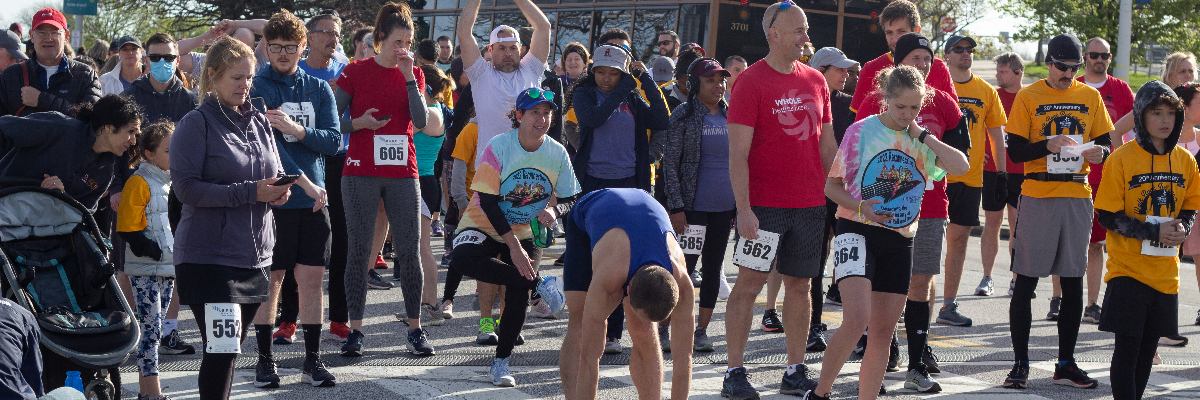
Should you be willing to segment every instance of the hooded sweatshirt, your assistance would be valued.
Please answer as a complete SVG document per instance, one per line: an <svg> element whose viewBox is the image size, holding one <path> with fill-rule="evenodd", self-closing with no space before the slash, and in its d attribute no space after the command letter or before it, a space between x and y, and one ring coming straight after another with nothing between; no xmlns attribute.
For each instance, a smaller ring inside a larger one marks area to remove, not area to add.
<svg viewBox="0 0 1200 400"><path fill-rule="evenodd" d="M1108 230L1106 238L1109 255L1105 282L1117 277L1130 277L1162 293L1178 294L1178 248L1158 243L1160 223L1178 219L1189 232L1197 210L1200 206L1200 184L1196 161L1188 151L1176 145L1183 126L1183 109L1175 113L1174 124L1161 152L1156 148L1146 127L1144 112L1160 97L1179 98L1170 88L1157 80L1144 85L1136 95L1134 111L1136 139L1121 146L1108 158L1095 202L1100 223Z"/></svg>

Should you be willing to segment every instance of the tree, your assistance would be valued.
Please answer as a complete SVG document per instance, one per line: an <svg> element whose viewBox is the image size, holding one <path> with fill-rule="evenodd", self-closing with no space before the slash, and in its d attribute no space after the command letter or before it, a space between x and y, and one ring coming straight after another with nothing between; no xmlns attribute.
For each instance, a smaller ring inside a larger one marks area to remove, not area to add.
<svg viewBox="0 0 1200 400"><path fill-rule="evenodd" d="M947 36L943 31L941 23L943 17L954 17L957 26L954 33L981 19L993 4L988 0L927 0L917 2L924 20L922 24L923 32L933 43L935 49L940 48Z"/></svg>
<svg viewBox="0 0 1200 400"><path fill-rule="evenodd" d="M1010 14L1023 17L1032 23L1021 27L1016 36L1020 40L1039 40L1063 33L1076 34L1082 42L1092 37L1107 38L1115 47L1117 32L1120 0L1009 0L1001 8ZM1200 8L1195 0L1153 0L1148 4L1134 9L1131 42L1135 46L1156 44L1177 50L1200 50L1200 35L1195 35L1200 29ZM1144 54L1132 51L1135 60L1144 60Z"/></svg>

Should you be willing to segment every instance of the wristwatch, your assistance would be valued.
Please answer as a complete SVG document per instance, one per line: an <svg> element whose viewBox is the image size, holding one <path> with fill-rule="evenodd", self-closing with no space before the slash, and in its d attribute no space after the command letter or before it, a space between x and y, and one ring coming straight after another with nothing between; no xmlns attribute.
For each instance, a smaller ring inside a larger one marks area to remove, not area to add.
<svg viewBox="0 0 1200 400"><path fill-rule="evenodd" d="M918 141L924 144L926 138L929 134L930 133L927 129L923 129L921 133L920 133L918 137Z"/></svg>

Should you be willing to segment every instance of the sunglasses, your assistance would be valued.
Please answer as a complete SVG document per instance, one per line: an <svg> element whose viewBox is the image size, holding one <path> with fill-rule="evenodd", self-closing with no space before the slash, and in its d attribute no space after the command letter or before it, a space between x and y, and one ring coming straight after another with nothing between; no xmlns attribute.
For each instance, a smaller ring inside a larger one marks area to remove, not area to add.
<svg viewBox="0 0 1200 400"><path fill-rule="evenodd" d="M1087 54L1090 59L1095 60L1099 59L1102 60L1109 60L1111 56L1111 53L1105 52L1088 52Z"/></svg>
<svg viewBox="0 0 1200 400"><path fill-rule="evenodd" d="M1057 69L1063 72L1070 72L1075 73L1081 68L1081 64L1070 64L1061 62L1056 60L1052 60L1051 63Z"/></svg>
<svg viewBox="0 0 1200 400"><path fill-rule="evenodd" d="M788 0L780 3L776 13L772 17L767 27L771 28L778 17L778 15L794 6L798 6L792 0Z"/></svg>
<svg viewBox="0 0 1200 400"><path fill-rule="evenodd" d="M543 90L539 88L530 88L525 92L528 97L535 100L542 99L553 102L555 95L553 91L547 90Z"/></svg>
<svg viewBox="0 0 1200 400"><path fill-rule="evenodd" d="M951 52L957 54L967 53L972 54L976 51L974 47L954 47L950 49Z"/></svg>
<svg viewBox="0 0 1200 400"><path fill-rule="evenodd" d="M286 51L287 54L297 54L299 47L298 45L290 45L268 44L268 51L277 54Z"/></svg>
<svg viewBox="0 0 1200 400"><path fill-rule="evenodd" d="M674 41L666 40L658 42L659 47L660 46L666 46L674 43Z"/></svg>
<svg viewBox="0 0 1200 400"><path fill-rule="evenodd" d="M146 56L152 62L159 62L164 60L168 62L172 62L176 60L178 56L170 54L150 54Z"/></svg>

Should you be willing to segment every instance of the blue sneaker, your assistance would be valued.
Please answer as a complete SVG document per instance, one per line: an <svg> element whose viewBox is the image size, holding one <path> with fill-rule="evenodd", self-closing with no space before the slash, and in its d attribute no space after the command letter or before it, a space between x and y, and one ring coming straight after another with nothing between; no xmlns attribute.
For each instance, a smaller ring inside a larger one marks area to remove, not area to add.
<svg viewBox="0 0 1200 400"><path fill-rule="evenodd" d="M536 289L543 302L549 306L552 313L556 314L562 311L565 305L565 295L560 287L558 283L558 277L552 276L541 278L537 285Z"/></svg>
<svg viewBox="0 0 1200 400"><path fill-rule="evenodd" d="M515 377L513 377L510 371L508 359L506 358L494 358L490 371L490 375L492 379L492 383L496 386L501 387L516 387L516 382Z"/></svg>

